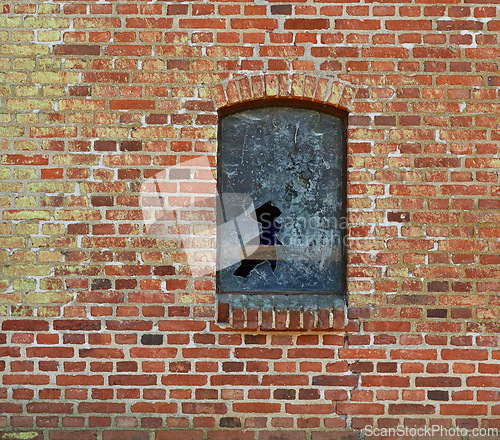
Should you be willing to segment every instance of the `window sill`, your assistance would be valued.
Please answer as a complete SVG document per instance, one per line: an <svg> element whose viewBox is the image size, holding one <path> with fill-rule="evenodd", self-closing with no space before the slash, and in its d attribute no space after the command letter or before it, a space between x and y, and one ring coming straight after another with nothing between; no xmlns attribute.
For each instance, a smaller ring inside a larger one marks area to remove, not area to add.
<svg viewBox="0 0 500 440"><path fill-rule="evenodd" d="M336 307L326 308L319 308L295 309L291 308L285 309L276 308L272 309L248 307L244 306L240 307L235 307L232 303L219 300L218 307L218 325L222 327L228 327L237 330L264 330L291 331L310 330L333 331L355 331L356 329L350 328L350 324L346 318L346 306L344 301L337 301Z"/></svg>

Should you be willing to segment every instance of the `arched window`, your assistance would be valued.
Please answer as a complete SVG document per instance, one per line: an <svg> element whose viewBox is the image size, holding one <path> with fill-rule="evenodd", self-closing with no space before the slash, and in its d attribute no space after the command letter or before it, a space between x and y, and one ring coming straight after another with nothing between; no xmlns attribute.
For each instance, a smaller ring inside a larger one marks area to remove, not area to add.
<svg viewBox="0 0 500 440"><path fill-rule="evenodd" d="M230 109L220 115L218 142L217 285L219 299L239 307L262 307L301 308L307 304L325 307L333 306L345 292L346 255L344 241L345 232L346 148L346 113L327 106L315 106L286 101L277 101Z"/></svg>

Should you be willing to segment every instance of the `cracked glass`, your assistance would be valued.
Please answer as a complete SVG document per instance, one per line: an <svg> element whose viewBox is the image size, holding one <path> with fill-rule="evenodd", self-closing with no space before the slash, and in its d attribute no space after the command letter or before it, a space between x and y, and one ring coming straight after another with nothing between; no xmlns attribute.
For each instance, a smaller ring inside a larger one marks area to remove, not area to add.
<svg viewBox="0 0 500 440"><path fill-rule="evenodd" d="M219 293L320 293L343 292L345 280L344 224L345 186L345 132L344 117L315 109L290 106L271 106L242 110L222 117L219 124L217 239L217 284Z"/></svg>

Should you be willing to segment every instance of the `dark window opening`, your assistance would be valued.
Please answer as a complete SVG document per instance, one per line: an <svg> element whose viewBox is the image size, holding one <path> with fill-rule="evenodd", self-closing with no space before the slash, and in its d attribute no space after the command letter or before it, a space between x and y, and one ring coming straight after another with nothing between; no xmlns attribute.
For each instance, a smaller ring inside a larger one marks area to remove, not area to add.
<svg viewBox="0 0 500 440"><path fill-rule="evenodd" d="M276 245L282 244L277 237L277 233L281 230L280 225L276 219L282 214L278 207L272 205L270 200L263 205L255 210L255 215L262 231L258 236L246 243L243 249L251 247L249 255L243 250L244 254L240 266L235 270L234 275L239 277L246 278L255 267L268 261L272 271L276 271L277 261L277 256Z"/></svg>

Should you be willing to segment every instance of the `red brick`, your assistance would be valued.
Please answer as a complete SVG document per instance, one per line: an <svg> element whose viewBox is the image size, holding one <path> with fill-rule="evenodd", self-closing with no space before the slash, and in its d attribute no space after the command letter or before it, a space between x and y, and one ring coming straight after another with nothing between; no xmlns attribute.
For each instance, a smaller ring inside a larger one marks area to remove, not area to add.
<svg viewBox="0 0 500 440"><path fill-rule="evenodd" d="M415 380L415 385L418 387L432 387L436 388L451 387L459 387L462 381L459 377L417 377Z"/></svg>
<svg viewBox="0 0 500 440"><path fill-rule="evenodd" d="M188 430L177 430L171 429L167 431L156 431L155 436L155 440L203 440L203 432L199 430L198 431Z"/></svg>
<svg viewBox="0 0 500 440"><path fill-rule="evenodd" d="M210 430L207 435L209 440L254 440L254 432L250 431L232 430ZM222 425L221 425L221 427L227 427Z"/></svg>
<svg viewBox="0 0 500 440"><path fill-rule="evenodd" d="M96 436L96 431L88 431L56 430L58 431L52 430L49 435L50 440L64 440L70 437L76 440L94 440ZM68 426L70 425L65 425Z"/></svg>
<svg viewBox="0 0 500 440"><path fill-rule="evenodd" d="M28 347L26 350L27 357L43 357L66 358L72 358L74 355L74 351L73 347Z"/></svg>
<svg viewBox="0 0 500 440"><path fill-rule="evenodd" d="M392 322L386 321L388 322L369 322L365 324L366 331L385 332L409 332L411 327L409 322Z"/></svg>
<svg viewBox="0 0 500 440"><path fill-rule="evenodd" d="M177 412L177 404L168 402L157 402L153 403L145 402L137 402L139 403L134 403L131 407L132 412L137 413L150 413L169 414Z"/></svg>
<svg viewBox="0 0 500 440"><path fill-rule="evenodd" d="M255 18L256 19L248 18L234 18L230 20L232 29L275 29L279 26L277 20L273 19Z"/></svg>
<svg viewBox="0 0 500 440"><path fill-rule="evenodd" d="M54 329L59 330L78 330L83 331L100 330L101 326L100 321L78 320L55 320L53 326L54 324Z"/></svg>
<svg viewBox="0 0 500 440"><path fill-rule="evenodd" d="M115 403L107 402L103 403L91 402L86 402L78 404L78 411L81 413L124 413L125 411L125 403Z"/></svg>
<svg viewBox="0 0 500 440"><path fill-rule="evenodd" d="M416 31L428 30L432 30L432 20L386 20L385 25L387 30L403 31L418 30Z"/></svg>
<svg viewBox="0 0 500 440"><path fill-rule="evenodd" d="M79 56L84 55L100 55L100 45L72 45L68 44L66 45L59 45L54 47L54 55L77 55Z"/></svg>
<svg viewBox="0 0 500 440"><path fill-rule="evenodd" d="M109 376L109 384L112 385L138 386L155 385L157 384L157 377L154 375L138 375L126 374L124 375L113 375Z"/></svg>
<svg viewBox="0 0 500 440"><path fill-rule="evenodd" d="M419 414L433 414L436 412L436 408L432 405L410 404L389 404L389 408L388 410L389 414L408 414L413 416Z"/></svg>
<svg viewBox="0 0 500 440"><path fill-rule="evenodd" d="M292 349L288 350L288 356L290 359L297 358L310 358L314 359L319 358L330 358L334 357L334 349L310 348L302 348L300 349Z"/></svg>
<svg viewBox="0 0 500 440"><path fill-rule="evenodd" d="M477 376L475 377L468 377L466 381L468 387L497 387L500 382L499 378L497 377L483 376Z"/></svg>
<svg viewBox="0 0 500 440"><path fill-rule="evenodd" d="M9 414L7 413L13 414L18 413L22 413L22 405L11 403L0 403L0 411L5 414Z"/></svg>
<svg viewBox="0 0 500 440"><path fill-rule="evenodd" d="M384 404L356 403L337 403L337 413L340 415L366 414L375 415L380 414L384 414Z"/></svg>
<svg viewBox="0 0 500 440"><path fill-rule="evenodd" d="M443 415L472 415L478 416L487 414L487 405L475 405L453 404L440 404L440 413Z"/></svg>
<svg viewBox="0 0 500 440"><path fill-rule="evenodd" d="M124 99L120 100L114 100L110 101L110 109L126 109L130 110L137 109L137 110L154 109L155 107L155 101L151 100L129 99L127 100Z"/></svg>
<svg viewBox="0 0 500 440"><path fill-rule="evenodd" d="M335 25L336 29L345 30L377 30L381 28L381 24L379 20L369 20L347 19L335 19Z"/></svg>
<svg viewBox="0 0 500 440"><path fill-rule="evenodd" d="M408 377L386 376L381 375L379 376L365 376L362 380L363 386L390 387L404 388L410 386L410 381Z"/></svg>
<svg viewBox="0 0 500 440"><path fill-rule="evenodd" d="M149 440L151 435L146 431L139 431L109 430L104 430L102 434L103 440Z"/></svg>
<svg viewBox="0 0 500 440"><path fill-rule="evenodd" d="M10 331L14 330L15 331L47 331L49 328L48 322L41 320L18 319L16 320L4 320L2 323L2 330Z"/></svg>
<svg viewBox="0 0 500 440"><path fill-rule="evenodd" d="M311 30L328 29L330 26L330 21L327 19L318 18L312 19L296 19L286 18L284 24L284 29L293 30Z"/></svg>
<svg viewBox="0 0 500 440"><path fill-rule="evenodd" d="M227 406L223 403L192 403L184 402L182 405L183 412L187 414L225 414L227 411Z"/></svg>
<svg viewBox="0 0 500 440"><path fill-rule="evenodd" d="M236 413L240 412L245 413L277 413L281 411L281 405L278 403L269 403L265 402L255 403L249 403L235 402L233 405L233 409Z"/></svg>
<svg viewBox="0 0 500 440"><path fill-rule="evenodd" d="M398 349L396 350L391 350L390 355L392 359L397 359L418 360L437 360L437 350L431 349Z"/></svg>
<svg viewBox="0 0 500 440"><path fill-rule="evenodd" d="M276 349L258 348L236 348L235 353L237 358L247 358L270 359L277 359L281 358L282 350L277 348Z"/></svg>
<svg viewBox="0 0 500 440"><path fill-rule="evenodd" d="M83 80L88 83L127 83L129 77L127 73L113 72L85 72L83 75Z"/></svg>
<svg viewBox="0 0 500 440"><path fill-rule="evenodd" d="M454 348L455 349L443 349L441 352L441 358L444 360L488 360L488 354L487 350L467 349L462 350Z"/></svg>
<svg viewBox="0 0 500 440"><path fill-rule="evenodd" d="M186 386L190 387L191 386L203 386L207 384L207 376L202 375L184 374L171 374L161 377L161 383L168 386L177 385Z"/></svg>
<svg viewBox="0 0 500 440"><path fill-rule="evenodd" d="M342 358L351 359L386 359L386 354L385 350L381 349L339 349L339 354Z"/></svg>
<svg viewBox="0 0 500 440"><path fill-rule="evenodd" d="M331 414L333 410L333 404L296 404L286 403L285 406L286 413L291 414Z"/></svg>
<svg viewBox="0 0 500 440"><path fill-rule="evenodd" d="M58 413L65 414L70 414L73 410L73 405L70 403L57 403L49 402L51 403L39 402L31 402L27 404L27 411L30 413L49 413L58 414Z"/></svg>

